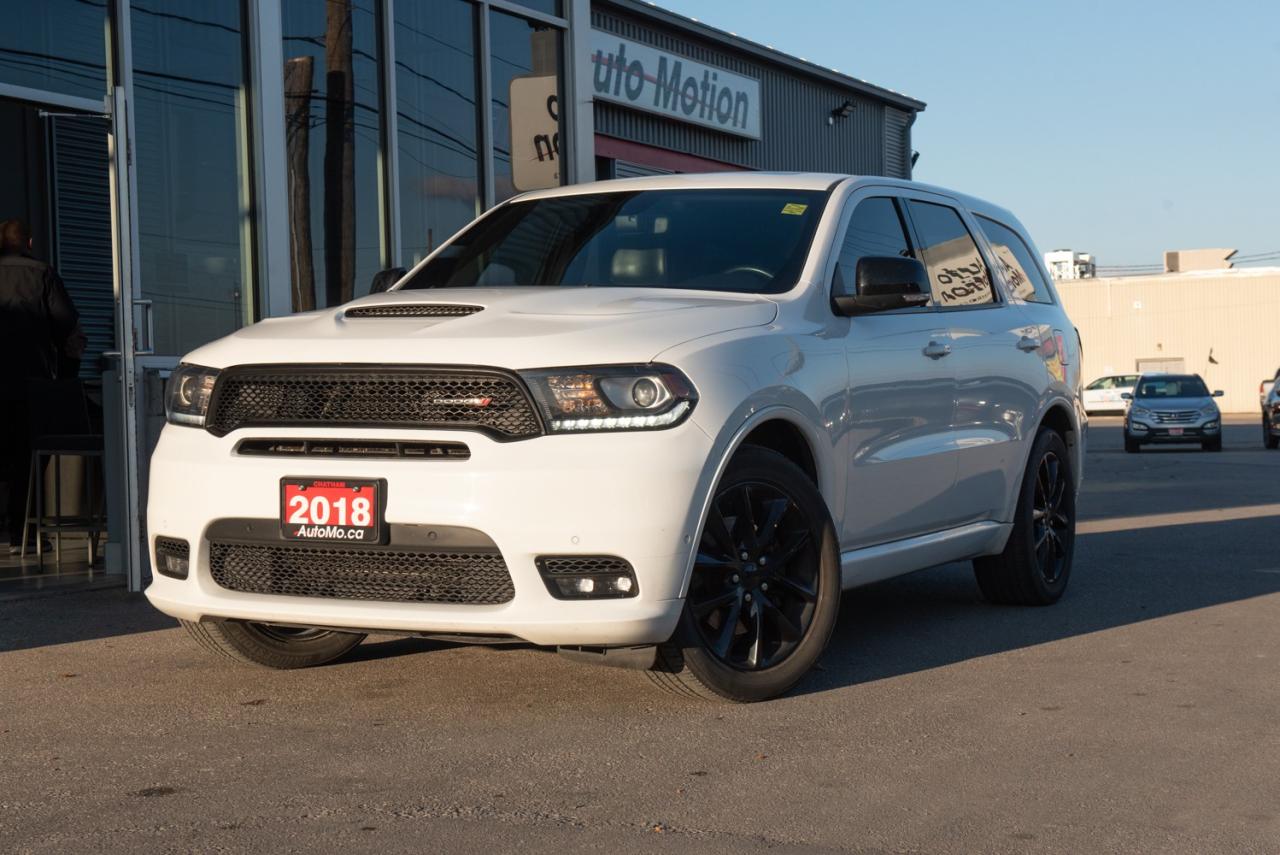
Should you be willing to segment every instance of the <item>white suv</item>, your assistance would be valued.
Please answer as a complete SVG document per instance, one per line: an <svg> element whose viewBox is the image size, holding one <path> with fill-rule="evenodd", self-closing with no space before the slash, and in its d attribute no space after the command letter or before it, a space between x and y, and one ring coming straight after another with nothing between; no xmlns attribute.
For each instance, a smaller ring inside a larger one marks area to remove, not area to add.
<svg viewBox="0 0 1280 855"><path fill-rule="evenodd" d="M578 658L648 668L660 684L700 695L750 702L786 692L816 663L835 625L842 590L945 562L973 559L979 585L994 603L1049 604L1062 596L1069 575L1085 432L1078 339L1024 230L1008 211L966 196L908 182L832 175L721 174L613 181L527 194L492 209L407 274L392 290L338 307L262 322L189 354L170 382L166 425L152 462L148 520L155 574L146 595L208 647L237 660L284 668L324 663L350 650L369 631L554 646Z"/></svg>

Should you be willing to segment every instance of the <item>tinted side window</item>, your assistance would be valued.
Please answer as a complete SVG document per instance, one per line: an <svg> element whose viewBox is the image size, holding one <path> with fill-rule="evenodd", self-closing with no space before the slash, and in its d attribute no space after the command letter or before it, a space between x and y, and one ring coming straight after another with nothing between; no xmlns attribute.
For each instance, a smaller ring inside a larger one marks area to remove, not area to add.
<svg viewBox="0 0 1280 855"><path fill-rule="evenodd" d="M956 210L948 206L911 200L906 201L920 244L919 255L929 274L934 304L943 307L958 307L995 303L990 277L979 250Z"/></svg>
<svg viewBox="0 0 1280 855"><path fill-rule="evenodd" d="M1015 296L1028 302L1053 303L1047 283L1030 250L1018 234L1008 227L979 215L977 220L991 245L998 263Z"/></svg>
<svg viewBox="0 0 1280 855"><path fill-rule="evenodd" d="M864 200L858 204L852 215L840 249L839 260L840 281L836 283L838 295L853 293L858 260L864 257L887 256L911 257L911 248L894 201L888 197L875 197Z"/></svg>

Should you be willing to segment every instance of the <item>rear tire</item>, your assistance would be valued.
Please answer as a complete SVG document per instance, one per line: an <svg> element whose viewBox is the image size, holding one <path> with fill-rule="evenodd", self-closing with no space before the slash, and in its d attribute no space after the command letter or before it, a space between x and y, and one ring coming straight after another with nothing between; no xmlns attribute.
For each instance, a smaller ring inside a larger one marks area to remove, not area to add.
<svg viewBox="0 0 1280 855"><path fill-rule="evenodd" d="M824 499L804 471L776 451L747 446L735 455L717 487L699 543L697 558L683 612L673 638L659 647L651 679L667 690L687 696L744 703L764 700L784 694L803 678L824 651L836 622L841 592L841 573L836 535Z"/></svg>
<svg viewBox="0 0 1280 855"><path fill-rule="evenodd" d="M206 650L240 664L282 669L306 668L325 664L345 654L362 642L365 634L278 626L237 621L193 622L183 620L182 627Z"/></svg>
<svg viewBox="0 0 1280 855"><path fill-rule="evenodd" d="M1074 547L1076 493L1073 469L1065 442L1058 433L1048 428L1042 428L1036 438L1022 484L1014 516L1013 530L1004 550L998 555L976 558L973 563L978 584L985 597L992 603L1014 605L1048 605L1057 601L1065 591L1071 570Z"/></svg>

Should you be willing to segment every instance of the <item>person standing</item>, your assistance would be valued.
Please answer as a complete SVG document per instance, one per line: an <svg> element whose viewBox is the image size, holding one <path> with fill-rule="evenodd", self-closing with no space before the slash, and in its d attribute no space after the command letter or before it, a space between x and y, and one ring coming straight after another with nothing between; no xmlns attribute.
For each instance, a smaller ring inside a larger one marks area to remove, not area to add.
<svg viewBox="0 0 1280 855"><path fill-rule="evenodd" d="M29 409L39 404L29 400L28 381L56 379L60 358L78 359L84 349L84 336L79 330L78 315L59 276L50 265L31 256L31 235L26 223L12 218L0 224L0 477L7 481L9 554L18 553L22 542L30 466Z"/></svg>

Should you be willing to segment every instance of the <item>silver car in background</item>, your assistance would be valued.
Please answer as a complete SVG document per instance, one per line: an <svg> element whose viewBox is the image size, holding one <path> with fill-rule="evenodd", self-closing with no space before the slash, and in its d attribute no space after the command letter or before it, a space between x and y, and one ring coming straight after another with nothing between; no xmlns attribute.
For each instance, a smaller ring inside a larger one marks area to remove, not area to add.
<svg viewBox="0 0 1280 855"><path fill-rule="evenodd" d="M1214 398L1223 396L1222 390L1211 393L1199 375L1174 374L1144 374L1139 379L1133 393L1124 395L1131 402L1124 424L1124 442L1126 452L1138 452L1143 444L1164 443L1200 443L1204 451L1222 451L1221 414Z"/></svg>

